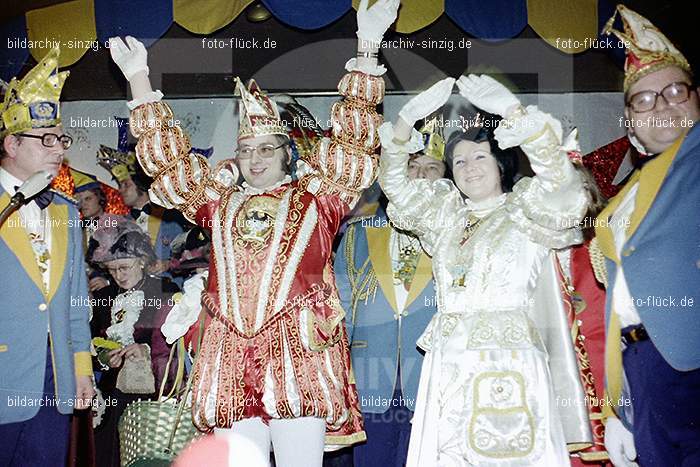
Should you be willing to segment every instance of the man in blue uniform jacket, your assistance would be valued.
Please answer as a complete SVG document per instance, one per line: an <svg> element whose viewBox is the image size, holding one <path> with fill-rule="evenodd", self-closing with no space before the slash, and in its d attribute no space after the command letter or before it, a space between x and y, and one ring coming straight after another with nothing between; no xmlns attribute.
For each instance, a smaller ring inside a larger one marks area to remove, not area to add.
<svg viewBox="0 0 700 467"><path fill-rule="evenodd" d="M83 252L83 243L78 211L74 203L46 189L12 213L0 228L0 304L0 446L0 466L32 466L65 465L68 449L70 416L74 408L87 407L94 396L90 347L88 294ZM7 207L18 186L38 171L47 171L56 176L66 151L72 141L60 126L59 97L67 72L57 73L59 51L56 47L22 80L12 79L0 110L0 209Z"/></svg>
<svg viewBox="0 0 700 467"><path fill-rule="evenodd" d="M393 227L381 208L377 215L352 220L337 251L334 267L341 303L346 313L345 320L351 347L352 366L365 423L367 442L354 448L354 466L403 467L406 459L410 430L423 356L415 344L437 309L430 258L423 251L417 238ZM438 121L432 120L421 131L425 141L425 151L411 155L408 171L411 178L439 179L445 175L444 140L436 126Z"/></svg>
<svg viewBox="0 0 700 467"><path fill-rule="evenodd" d="M666 37L645 18L619 4L625 32L612 30L614 16L608 23L605 31L615 33L628 47L625 68L625 111L630 139L642 156L637 168L624 187L599 216L596 231L601 251L605 255L608 280L606 311L606 386L609 405L605 443L614 465L634 465L635 458L640 466L700 466L700 129L693 124L700 119L700 103L688 62Z"/></svg>

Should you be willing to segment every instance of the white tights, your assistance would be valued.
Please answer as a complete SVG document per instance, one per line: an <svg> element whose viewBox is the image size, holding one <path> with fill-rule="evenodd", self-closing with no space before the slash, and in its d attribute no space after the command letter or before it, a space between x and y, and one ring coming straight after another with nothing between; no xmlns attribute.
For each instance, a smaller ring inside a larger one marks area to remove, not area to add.
<svg viewBox="0 0 700 467"><path fill-rule="evenodd" d="M215 428L215 436L226 439L229 449L229 466L270 467L269 454L271 441L275 455L276 467L322 467L325 438L325 422L322 418L306 417L291 419L272 419L267 426L261 419L256 417L235 422L230 429Z"/></svg>

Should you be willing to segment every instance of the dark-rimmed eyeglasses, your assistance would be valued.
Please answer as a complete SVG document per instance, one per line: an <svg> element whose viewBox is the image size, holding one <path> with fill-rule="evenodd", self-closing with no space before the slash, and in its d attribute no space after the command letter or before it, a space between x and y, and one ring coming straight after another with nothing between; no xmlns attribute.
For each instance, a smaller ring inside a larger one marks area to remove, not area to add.
<svg viewBox="0 0 700 467"><path fill-rule="evenodd" d="M46 147L54 147L59 141L64 149L68 149L72 144L73 140L70 136L66 135L58 135L51 133L46 133L42 135L35 135L23 133L19 133L14 136L20 136L22 137L39 139L42 141L42 145Z"/></svg>
<svg viewBox="0 0 700 467"><path fill-rule="evenodd" d="M129 265L122 265L114 267L105 267L106 270L114 277L119 274L124 274L130 271L136 267L140 261L136 260Z"/></svg>
<svg viewBox="0 0 700 467"><path fill-rule="evenodd" d="M666 86L659 92L649 90L636 93L628 98L627 105L634 111L638 113L647 112L653 110L657 103L659 96L662 96L668 105L677 105L686 102L689 98L692 85L685 82L675 82Z"/></svg>
<svg viewBox="0 0 700 467"><path fill-rule="evenodd" d="M245 146L236 150L237 157L240 159L245 160L252 158L252 155L256 152L263 158L267 159L273 157L276 150L285 146L289 144L289 142L285 142L277 146L273 144L269 143L264 143L257 146Z"/></svg>

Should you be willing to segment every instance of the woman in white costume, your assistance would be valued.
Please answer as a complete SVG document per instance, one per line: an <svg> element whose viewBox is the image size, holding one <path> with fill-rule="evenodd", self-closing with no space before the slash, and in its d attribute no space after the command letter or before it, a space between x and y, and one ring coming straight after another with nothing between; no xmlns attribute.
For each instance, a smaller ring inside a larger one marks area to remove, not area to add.
<svg viewBox="0 0 700 467"><path fill-rule="evenodd" d="M582 242L576 226L586 211L588 200L579 178L562 147L562 130L559 121L532 106L524 109L514 95L491 77L470 75L457 80L460 93L476 107L505 118L493 133L501 149L520 147L528 157L536 176L520 180L510 192L504 193L499 161L494 155L495 143L460 140L448 145L447 154L453 168L455 185L449 181L408 180L407 156L422 149L421 137L413 128L414 123L440 108L451 94L455 79L447 78L411 100L403 107L395 124L385 123L379 130L382 147L380 183L390 202L388 213L394 223L417 234L431 258L436 282L438 311L417 343L427 352L423 365L409 449L407 466L460 466L569 465L567 444L574 449L585 447L591 438L575 356L563 308L552 250Z"/></svg>

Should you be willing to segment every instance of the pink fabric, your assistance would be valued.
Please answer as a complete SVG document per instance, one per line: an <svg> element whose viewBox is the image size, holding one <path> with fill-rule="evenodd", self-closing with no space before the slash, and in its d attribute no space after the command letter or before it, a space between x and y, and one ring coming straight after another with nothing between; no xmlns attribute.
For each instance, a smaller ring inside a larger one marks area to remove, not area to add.
<svg viewBox="0 0 700 467"><path fill-rule="evenodd" d="M213 435L209 435L191 443L175 460L173 467L198 467L202 466L215 467L228 467L228 443L223 439L217 438Z"/></svg>

